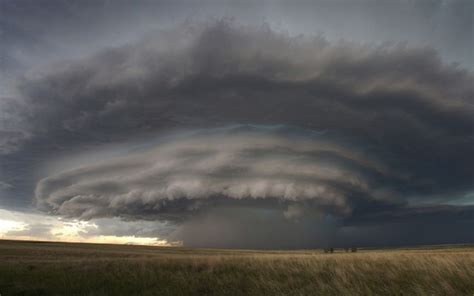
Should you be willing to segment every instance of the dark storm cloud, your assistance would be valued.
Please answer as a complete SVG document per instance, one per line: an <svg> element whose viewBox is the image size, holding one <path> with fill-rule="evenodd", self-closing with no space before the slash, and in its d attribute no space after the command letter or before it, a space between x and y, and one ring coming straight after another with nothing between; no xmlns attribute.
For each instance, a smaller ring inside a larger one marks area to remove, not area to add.
<svg viewBox="0 0 474 296"><path fill-rule="evenodd" d="M190 236L198 224L211 241L213 225L224 224L219 209L233 217L245 216L241 207L251 210L249 221L272 220L289 239L296 228L316 230L314 237L330 241L327 230L344 225L349 228L365 220L370 227L379 223L393 223L414 215L453 222L452 208L442 206L472 192L474 175L474 93L472 73L458 66L445 64L433 49L426 47L417 48L395 43L380 45L355 43L345 41L331 42L322 37L291 36L276 32L268 26L242 26L227 20L205 23L192 23L152 34L138 42L102 51L88 58L57 64L51 68L29 73L16 83L19 95L2 101L2 110L16 120L2 132L7 136L1 151L8 166L14 168L17 160L74 148L80 149L106 142L130 141L177 128L204 128L201 131L155 143L143 151L95 164L65 170L43 178L36 187L36 198L39 206L52 213L86 219L101 217L122 217L128 219L156 219L174 222L178 227L174 237L202 246L202 238ZM245 237L260 237L263 229L250 233L247 223L242 228L229 220L229 228L223 227L218 231L233 230ZM302 246L313 242L285 244L275 231L273 242L289 247ZM472 209L459 206L459 210L472 222ZM217 126L227 126L234 123L244 124L222 129L208 129ZM422 205L430 202L437 216ZM228 246L236 243L230 238L223 245ZM264 246L259 241L252 246Z"/></svg>
<svg viewBox="0 0 474 296"><path fill-rule="evenodd" d="M34 1L26 0L2 0L0 10L0 25L2 44L2 69L8 69L5 73L18 68L27 68L31 65L54 59L87 54L101 47L126 43L146 31L168 25L187 18L197 19L226 16L235 17L246 23L258 23L265 21L280 25L285 29L295 33L308 33L323 32L333 39L341 38L362 41L374 41L381 42L394 40L433 46L451 61L473 67L472 50L474 39L472 32L474 3L469 0L425 0L421 1L407 0L392 1L388 0L377 1L373 0L337 1L321 0L317 1L297 0L293 1L265 0L258 1L234 0L207 0L199 1L179 0L129 1L87 0L83 1L57 0Z"/></svg>
<svg viewBox="0 0 474 296"><path fill-rule="evenodd" d="M416 244L462 243L473 243L472 228L474 225L474 208L471 206L460 207L456 206L421 206L410 209L398 209L386 210L381 213L376 214L378 217L366 217L362 219L356 218L345 221L345 225L339 228L333 239L334 244L343 245L394 246L404 246Z"/></svg>
<svg viewBox="0 0 474 296"><path fill-rule="evenodd" d="M36 197L39 206L54 213L85 219L114 216L162 219L180 221L191 213L210 206L220 205L220 199L229 204L273 204L281 202L283 207L290 205L286 216L296 219L299 213L291 205L299 202L318 207L343 215L351 211L348 199L355 191L368 199L390 200L385 196L373 191L379 184L371 185L374 178L401 179L406 177L388 171L385 167L365 155L338 142L329 141L317 133L293 128L278 127L240 126L214 129L192 133L161 143L148 151L64 172L41 180L36 188Z"/></svg>
<svg viewBox="0 0 474 296"><path fill-rule="evenodd" d="M55 139L55 145L60 146L82 138L94 141L129 139L131 134L139 134L166 128L219 125L231 122L265 124L289 124L317 130L327 130L350 136L376 151L393 169L406 172L415 181L405 187L406 193L442 194L447 193L454 194L470 189L473 174L473 140L474 117L472 74L456 67L442 64L436 53L428 49L413 49L398 45L380 46L357 45L345 42L332 44L321 38L290 37L274 32L266 26L255 28L240 27L226 21L220 21L202 26L185 26L154 39L150 37L138 44L105 51L91 58L64 65L48 73L41 73L38 78L24 78L19 87L23 95L23 102L11 101L12 105L22 104L23 108L11 108L28 128L22 133L34 135L35 139Z"/></svg>
<svg viewBox="0 0 474 296"><path fill-rule="evenodd" d="M335 234L340 223L335 219L328 218L315 211L310 211L301 216L298 220L288 220L279 209L271 208L241 207L217 207L209 209L205 214L196 216L179 225L176 230L168 235L168 239L182 241L187 247L206 247L210 245L221 248L305 248L317 246L328 246L334 242Z"/></svg>
<svg viewBox="0 0 474 296"><path fill-rule="evenodd" d="M120 217L127 219L160 220L169 224L168 230L133 224L129 227L121 227L116 236L131 232L137 236L143 236L147 227L171 241L183 241L187 246L242 247L260 248L264 247L295 248L328 245L369 244L373 245L410 244L416 237L405 235L403 230L417 225L427 229L431 225L442 225L442 229L457 233L464 237L469 228L453 226L472 223L474 211L470 206L411 205L400 185L415 182L408 174L393 171L376 155L353 145L349 140L294 127L238 125L230 127L189 132L161 141L157 145L127 156L78 168L45 178L38 183L36 196L39 207L54 214L85 219ZM383 232L382 224L391 229L393 236L370 239L360 233L360 228L375 233ZM435 231L423 235L423 243L436 242ZM105 230L118 230L110 222ZM456 242L455 236L449 235L449 242ZM104 232L102 225L97 231Z"/></svg>

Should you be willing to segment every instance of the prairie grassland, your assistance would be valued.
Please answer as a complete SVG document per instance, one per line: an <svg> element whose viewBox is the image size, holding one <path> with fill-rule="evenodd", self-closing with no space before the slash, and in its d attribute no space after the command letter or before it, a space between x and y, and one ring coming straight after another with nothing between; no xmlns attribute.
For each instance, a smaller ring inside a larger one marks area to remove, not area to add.
<svg viewBox="0 0 474 296"><path fill-rule="evenodd" d="M320 250L288 251L216 250L206 249L165 248L141 246L50 243L7 241L0 241L0 292L1 296L14 295L431 295L474 295L474 248L469 246L381 250L361 250L356 253L337 252L333 254L325 254Z"/></svg>

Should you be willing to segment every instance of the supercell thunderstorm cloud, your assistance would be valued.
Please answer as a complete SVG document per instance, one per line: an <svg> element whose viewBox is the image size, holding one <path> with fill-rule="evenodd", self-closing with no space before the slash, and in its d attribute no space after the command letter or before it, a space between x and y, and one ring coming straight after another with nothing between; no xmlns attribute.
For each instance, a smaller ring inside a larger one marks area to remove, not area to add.
<svg viewBox="0 0 474 296"><path fill-rule="evenodd" d="M3 208L34 209L46 215L86 221L114 221L118 223L156 225L151 234L169 241L182 241L185 246L281 248L300 248L320 246L379 245L474 242L474 77L472 71L461 65L446 62L435 48L396 42L376 43L329 39L315 31L308 34L294 34L265 24L244 24L235 19L220 18L204 21L188 21L148 32L130 42L112 47L104 47L80 56L44 64L28 71L16 69L19 74L8 80L10 92L1 93L0 113L0 200ZM141 235L132 226L129 235Z"/></svg>

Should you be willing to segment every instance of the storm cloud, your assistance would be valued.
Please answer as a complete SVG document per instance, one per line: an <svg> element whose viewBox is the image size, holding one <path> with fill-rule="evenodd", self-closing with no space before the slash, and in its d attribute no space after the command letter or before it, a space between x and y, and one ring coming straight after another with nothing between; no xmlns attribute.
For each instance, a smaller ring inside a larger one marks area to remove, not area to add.
<svg viewBox="0 0 474 296"><path fill-rule="evenodd" d="M198 211L201 207L223 200L264 202L271 199L285 203L309 202L332 209L341 214L350 212L347 198L354 194L362 195L367 198L385 200L386 196L372 191L385 189L370 185L376 179L405 178L391 173L382 165L340 144L329 141L317 133L284 127L236 126L188 133L161 143L147 151L89 166L85 166L41 180L37 185L36 196L39 205L50 209L55 213L88 219L97 217L120 216L144 217L148 214L167 219L182 219L187 211ZM297 212L290 208L287 217L296 216Z"/></svg>
<svg viewBox="0 0 474 296"><path fill-rule="evenodd" d="M185 242L197 225L210 225L224 218L216 209L229 213L229 219L244 216L242 208L250 209L260 220L266 209L272 211L268 220L297 225L302 229L316 229L319 222L324 237L328 237L326 230L341 226L373 225L419 216L451 220L454 212L471 222L472 208L455 203L474 191L474 75L458 65L444 63L436 51L428 47L411 47L402 43L373 44L328 40L322 36L293 35L273 29L270 25L252 26L225 19L206 22L193 22L151 33L138 42L103 50L91 57L62 62L51 67L27 73L17 81L18 96L2 101L2 109L7 121L0 151L5 155L27 155L32 147L38 147L35 153L79 149L91 151L103 144L130 142L150 142L139 149L99 162L70 168L39 178L35 191L36 205L44 211L73 218L87 219L113 217L134 220L159 220L172 222L178 229L174 235ZM292 225L285 233L295 233ZM209 217L218 217L210 223Z"/></svg>

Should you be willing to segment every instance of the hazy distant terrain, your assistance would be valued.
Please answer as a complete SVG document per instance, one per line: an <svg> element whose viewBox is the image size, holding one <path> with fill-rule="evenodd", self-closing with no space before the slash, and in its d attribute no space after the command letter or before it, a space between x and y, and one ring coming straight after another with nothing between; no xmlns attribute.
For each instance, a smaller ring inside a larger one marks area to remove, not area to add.
<svg viewBox="0 0 474 296"><path fill-rule="evenodd" d="M0 295L7 295L474 295L474 246L427 247L423 248L379 250L360 250L356 253L346 253L339 249L333 254L326 254L321 250L287 251L220 250L202 249L164 248L141 246L0 241Z"/></svg>

